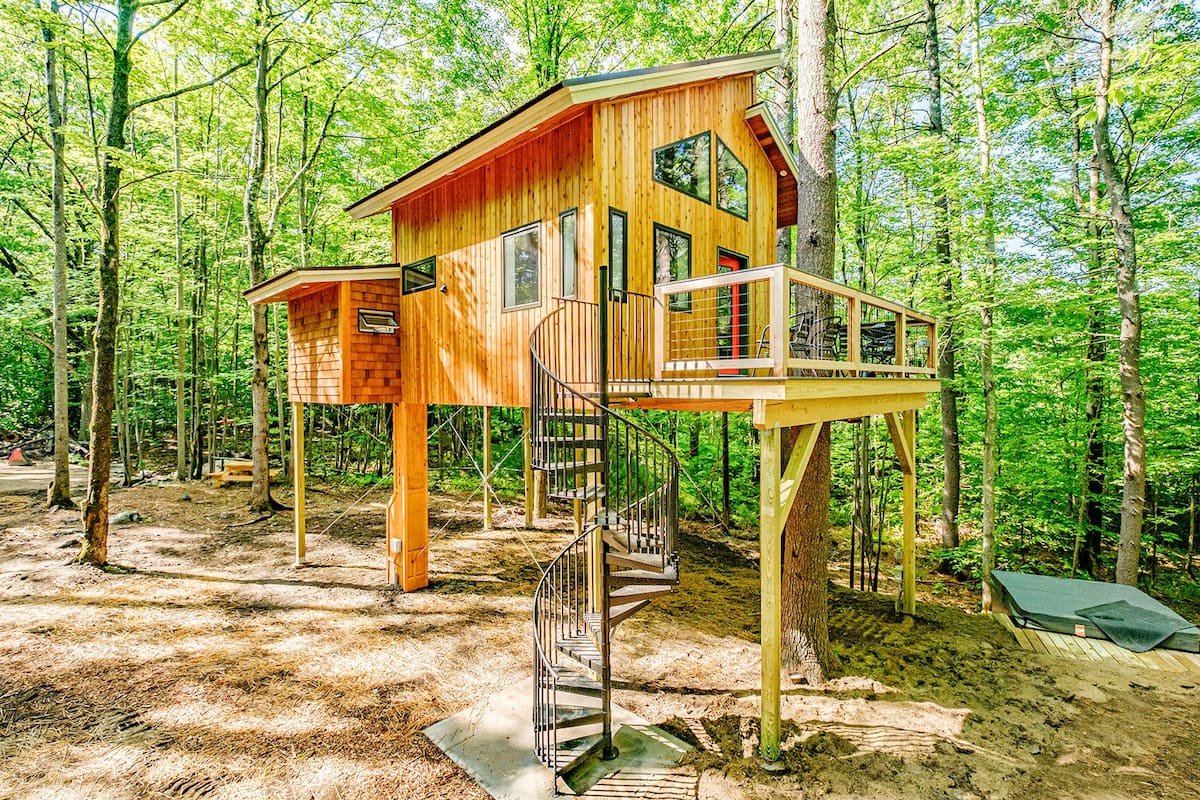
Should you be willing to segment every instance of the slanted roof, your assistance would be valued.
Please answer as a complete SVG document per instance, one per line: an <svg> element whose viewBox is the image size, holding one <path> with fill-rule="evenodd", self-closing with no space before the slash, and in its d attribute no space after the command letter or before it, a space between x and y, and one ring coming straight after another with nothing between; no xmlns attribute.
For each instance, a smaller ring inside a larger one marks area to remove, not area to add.
<svg viewBox="0 0 1200 800"><path fill-rule="evenodd" d="M557 124L579 112L582 106L609 99L683 84L760 72L778 66L782 60L778 51L759 52L601 75L566 79L552 86L522 106L432 159L346 208L352 218L359 219L388 210L393 202L452 174L476 160L522 136L542 129L549 123Z"/></svg>
<svg viewBox="0 0 1200 800"><path fill-rule="evenodd" d="M352 280L376 280L397 279L401 277L402 267L398 264L383 265L310 267L303 269L289 269L245 291L243 295L251 305L285 301L317 290L328 284Z"/></svg>
<svg viewBox="0 0 1200 800"><path fill-rule="evenodd" d="M774 118L764 104L759 103L746 110L745 117L748 125L777 173L777 228L797 225L798 203L798 168L794 155L787 146Z"/></svg>

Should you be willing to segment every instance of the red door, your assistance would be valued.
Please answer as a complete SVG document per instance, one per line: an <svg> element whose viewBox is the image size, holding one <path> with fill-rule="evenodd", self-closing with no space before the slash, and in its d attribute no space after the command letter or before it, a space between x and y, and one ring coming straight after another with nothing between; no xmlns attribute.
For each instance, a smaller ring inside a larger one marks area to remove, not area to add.
<svg viewBox="0 0 1200 800"><path fill-rule="evenodd" d="M734 359L747 357L749 345L748 336L749 311L747 301L748 297L744 285L736 284L718 292L718 358ZM737 271L747 266L747 260L743 257L719 249L717 270L718 274ZM741 375L743 370L735 368L717 370L719 375Z"/></svg>

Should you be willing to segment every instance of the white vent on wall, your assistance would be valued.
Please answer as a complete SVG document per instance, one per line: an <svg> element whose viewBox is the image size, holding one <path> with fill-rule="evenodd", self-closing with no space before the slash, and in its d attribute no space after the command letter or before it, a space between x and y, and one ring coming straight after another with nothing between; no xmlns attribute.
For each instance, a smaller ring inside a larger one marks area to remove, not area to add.
<svg viewBox="0 0 1200 800"><path fill-rule="evenodd" d="M399 326L393 311L368 309L358 309L358 332L377 334L394 334Z"/></svg>

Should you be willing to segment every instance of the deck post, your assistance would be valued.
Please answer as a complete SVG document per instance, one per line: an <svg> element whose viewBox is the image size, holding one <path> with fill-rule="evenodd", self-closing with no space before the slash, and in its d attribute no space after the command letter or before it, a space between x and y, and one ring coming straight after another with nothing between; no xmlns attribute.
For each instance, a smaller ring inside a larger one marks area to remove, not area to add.
<svg viewBox="0 0 1200 800"><path fill-rule="evenodd" d="M909 464L910 469L903 474L903 548L904 612L909 615L915 615L915 574L916 570L915 547L916 525L916 453L915 424L917 411L914 409L903 413L903 436L908 446L908 452L911 460Z"/></svg>
<svg viewBox="0 0 1200 800"><path fill-rule="evenodd" d="M484 406L482 410L482 429L483 443L482 447L483 497L483 530L491 530L493 526L493 517L491 483L492 465L491 406Z"/></svg>
<svg viewBox="0 0 1200 800"><path fill-rule="evenodd" d="M306 563L306 511L305 507L304 406L302 402L291 402L292 433L291 464L294 494L294 516L295 564L298 566Z"/></svg>
<svg viewBox="0 0 1200 800"><path fill-rule="evenodd" d="M535 489L533 464L532 443L532 409L527 407L522 409L523 458L524 480L525 489L524 496L524 505L525 525L527 529L532 528L534 523L534 495Z"/></svg>
<svg viewBox="0 0 1200 800"><path fill-rule="evenodd" d="M777 426L762 431L760 438L760 574L761 600L761 696L760 755L765 762L776 762L780 755L780 704L782 620L781 615L782 566L781 527L779 503L781 472L781 432Z"/></svg>
<svg viewBox="0 0 1200 800"><path fill-rule="evenodd" d="M916 446L915 433L916 409L905 412L890 412L884 414L903 474L903 530L901 566L902 578L900 610L907 615L915 615L915 572L916 498Z"/></svg>
<svg viewBox="0 0 1200 800"><path fill-rule="evenodd" d="M393 404L393 492L387 507L387 547L388 581L407 592L425 588L428 584L427 416L426 405L402 402Z"/></svg>

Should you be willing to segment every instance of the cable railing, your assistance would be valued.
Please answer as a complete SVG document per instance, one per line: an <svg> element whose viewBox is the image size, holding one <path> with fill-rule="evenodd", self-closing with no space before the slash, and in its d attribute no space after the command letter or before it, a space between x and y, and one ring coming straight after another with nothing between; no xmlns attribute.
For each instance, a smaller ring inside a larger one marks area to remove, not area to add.
<svg viewBox="0 0 1200 800"><path fill-rule="evenodd" d="M660 284L655 288L654 379L706 379L722 377L925 377L935 375L936 321L931 317L885 299L782 265L773 265Z"/></svg>

